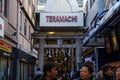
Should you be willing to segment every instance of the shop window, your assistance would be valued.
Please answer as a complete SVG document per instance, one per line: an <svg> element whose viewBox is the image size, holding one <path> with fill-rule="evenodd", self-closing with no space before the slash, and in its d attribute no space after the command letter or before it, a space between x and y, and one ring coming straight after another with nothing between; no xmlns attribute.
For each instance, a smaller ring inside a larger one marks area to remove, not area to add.
<svg viewBox="0 0 120 80"><path fill-rule="evenodd" d="M34 72L34 66L30 64L28 66L28 74L29 72L28 76L29 74L29 79L32 80Z"/></svg>
<svg viewBox="0 0 120 80"><path fill-rule="evenodd" d="M115 30L113 30L111 34L112 37L111 38L112 43L113 51L118 51L119 50L118 41Z"/></svg>
<svg viewBox="0 0 120 80"><path fill-rule="evenodd" d="M1 56L3 57L0 56L0 80L9 80L7 79L12 80L12 67L11 63L12 63L10 58L5 57Z"/></svg>
<svg viewBox="0 0 120 80"><path fill-rule="evenodd" d="M119 48L120 48L120 28L117 28L117 35Z"/></svg>
<svg viewBox="0 0 120 80"><path fill-rule="evenodd" d="M112 49L111 42L109 37L106 37L105 40L105 45L107 54L108 53L112 53Z"/></svg>
<svg viewBox="0 0 120 80"><path fill-rule="evenodd" d="M20 71L19 76L19 80L28 80L29 76L29 72L28 74L29 70L29 68L27 67L29 67L27 63L23 61L20 61L20 66L19 71L20 69L19 73Z"/></svg>
<svg viewBox="0 0 120 80"><path fill-rule="evenodd" d="M107 36L105 39L106 52L109 53L117 53L115 52L119 51L119 36L118 35L120 34L116 33L119 31L113 30L113 32L112 30L108 38Z"/></svg>
<svg viewBox="0 0 120 80"><path fill-rule="evenodd" d="M21 61L20 63L20 69L19 78L20 80L24 80L23 66L24 65Z"/></svg>
<svg viewBox="0 0 120 80"><path fill-rule="evenodd" d="M6 79L5 80L7 79L7 74L6 76L7 70L6 72L7 64L7 59L5 58L1 58L1 77L2 79L0 80L4 79L2 80Z"/></svg>

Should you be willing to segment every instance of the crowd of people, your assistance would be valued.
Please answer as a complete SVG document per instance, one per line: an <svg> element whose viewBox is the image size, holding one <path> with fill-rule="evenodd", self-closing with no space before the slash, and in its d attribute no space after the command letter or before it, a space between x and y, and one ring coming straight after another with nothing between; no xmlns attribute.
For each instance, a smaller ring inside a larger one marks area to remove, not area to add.
<svg viewBox="0 0 120 80"><path fill-rule="evenodd" d="M87 62L83 64L81 69L79 70L81 71L74 71L73 70L72 75L69 71L67 76L64 76L64 73L60 75L58 75L59 71L58 72L56 64L52 63L53 62L50 62L46 63L43 67L43 74L38 77L35 77L35 80L120 80L120 65L115 67L115 68L112 67L108 64L103 65L99 71L100 72L98 72L94 74L94 67L93 63L89 62Z"/></svg>

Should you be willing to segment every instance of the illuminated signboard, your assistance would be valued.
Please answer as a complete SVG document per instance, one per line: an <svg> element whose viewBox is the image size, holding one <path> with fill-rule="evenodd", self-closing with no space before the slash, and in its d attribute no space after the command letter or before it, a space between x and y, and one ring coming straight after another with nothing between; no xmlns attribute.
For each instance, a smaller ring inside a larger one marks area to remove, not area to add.
<svg viewBox="0 0 120 80"><path fill-rule="evenodd" d="M73 26L71 27L78 26L83 26L83 13L82 12L80 13L40 13L40 27L48 26L52 26L50 27L55 26L63 26L61 27L66 26L71 26L69 27Z"/></svg>
<svg viewBox="0 0 120 80"><path fill-rule="evenodd" d="M0 16L0 37L4 37L4 21Z"/></svg>
<svg viewBox="0 0 120 80"><path fill-rule="evenodd" d="M1 41L0 42L0 50L1 50L11 53L12 51L12 46L9 45Z"/></svg>

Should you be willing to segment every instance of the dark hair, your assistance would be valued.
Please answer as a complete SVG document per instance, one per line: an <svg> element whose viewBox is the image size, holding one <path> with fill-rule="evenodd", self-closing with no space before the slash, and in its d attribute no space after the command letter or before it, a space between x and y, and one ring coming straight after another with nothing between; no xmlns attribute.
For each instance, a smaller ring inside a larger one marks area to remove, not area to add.
<svg viewBox="0 0 120 80"><path fill-rule="evenodd" d="M102 67L103 72L107 72L106 71L113 68L108 64L106 64L102 66Z"/></svg>
<svg viewBox="0 0 120 80"><path fill-rule="evenodd" d="M94 65L94 63L90 61L86 61L83 65Z"/></svg>
<svg viewBox="0 0 120 80"><path fill-rule="evenodd" d="M43 71L45 76L46 75L47 71L51 71L52 69L52 68L56 67L56 64L51 62L47 62L43 67Z"/></svg>
<svg viewBox="0 0 120 80"><path fill-rule="evenodd" d="M87 67L89 72L91 73L95 72L94 71L92 66L88 64L85 64L81 67Z"/></svg>
<svg viewBox="0 0 120 80"><path fill-rule="evenodd" d="M37 68L37 71L40 71L40 68Z"/></svg>
<svg viewBox="0 0 120 80"><path fill-rule="evenodd" d="M116 79L116 74L115 73L118 68L120 68L120 66L119 64L116 68L115 66L114 73Z"/></svg>

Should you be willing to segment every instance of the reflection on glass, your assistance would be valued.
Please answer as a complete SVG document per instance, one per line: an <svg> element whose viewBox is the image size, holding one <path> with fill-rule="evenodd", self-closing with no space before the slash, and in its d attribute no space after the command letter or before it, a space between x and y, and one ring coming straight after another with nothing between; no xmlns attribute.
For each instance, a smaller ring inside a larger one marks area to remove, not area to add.
<svg viewBox="0 0 120 80"><path fill-rule="evenodd" d="M113 51L115 51L119 50L117 38L115 34L115 31L112 31L112 39L111 37L112 41Z"/></svg>
<svg viewBox="0 0 120 80"><path fill-rule="evenodd" d="M109 38L105 38L106 45L106 49L107 53L112 53L112 47L111 49L110 39Z"/></svg>

